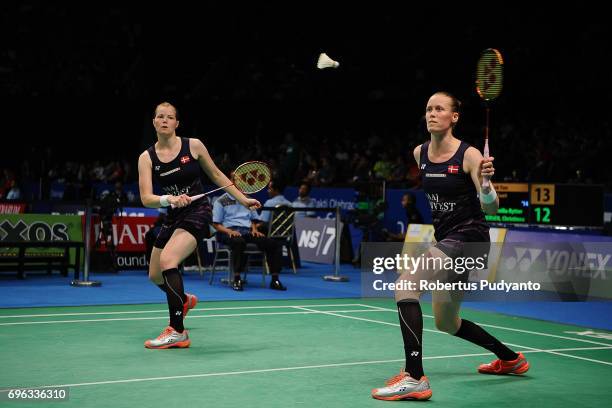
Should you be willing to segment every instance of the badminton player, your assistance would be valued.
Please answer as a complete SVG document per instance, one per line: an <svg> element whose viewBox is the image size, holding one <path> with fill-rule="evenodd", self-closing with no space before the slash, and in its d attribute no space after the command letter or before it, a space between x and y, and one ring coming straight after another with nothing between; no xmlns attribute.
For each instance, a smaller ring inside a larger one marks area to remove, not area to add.
<svg viewBox="0 0 612 408"><path fill-rule="evenodd" d="M447 92L438 92L431 96L427 104L425 118L430 140L414 149L414 156L420 168L423 187L429 199L437 243L429 249L425 256L444 259L470 255L470 251L476 243L488 252L490 237L483 213L496 214L500 202L492 185L481 189L483 177L489 179L494 175L493 157L485 159L477 149L458 139L453 134L453 130L459 119L460 101ZM405 367L400 373L388 380L384 387L372 390L372 397L383 400L430 399L432 392L428 379L424 374L422 362L423 325L419 291L396 290L395 294L405 354ZM494 353L497 359L490 363L479 365L478 372L488 374L523 374L530 368L524 356L511 350L477 324L459 317L462 292L448 292L434 291L431 296L436 327L440 330L478 345ZM414 274L403 272L399 280L413 281L417 278L431 279L435 277L446 282L467 281L468 273L458 274L452 271L445 272L428 270L417 270Z"/></svg>
<svg viewBox="0 0 612 408"><path fill-rule="evenodd" d="M190 196L204 192L200 178L202 169L217 186L226 186L231 184L230 180L217 168L203 143L197 139L184 138L176 136L176 130L179 125L177 110L171 103L163 102L156 107L153 124L157 134L157 142L140 155L138 163L140 196L144 206L152 208L169 207L167 217L154 243L149 266L149 278L166 293L170 319L169 324L158 337L145 342L145 347L155 349L164 349L174 347L189 347L190 341L187 330L184 329L183 320L188 311L197 305L197 298L193 295L185 293L181 274L178 269L178 265L195 250L197 243L208 231L212 216L210 203L206 197L191 202ZM246 197L233 185L224 189L244 206L250 208L258 208L262 205L257 200ZM164 191L162 196L153 194L153 181Z"/></svg>

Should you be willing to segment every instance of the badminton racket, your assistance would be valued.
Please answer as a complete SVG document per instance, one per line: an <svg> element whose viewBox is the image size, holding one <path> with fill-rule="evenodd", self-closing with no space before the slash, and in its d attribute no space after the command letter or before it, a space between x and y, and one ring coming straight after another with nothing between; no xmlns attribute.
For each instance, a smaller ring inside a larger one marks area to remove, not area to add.
<svg viewBox="0 0 612 408"><path fill-rule="evenodd" d="M482 52L477 64L476 87L476 91L485 104L486 115L485 130L485 143L483 151L483 156L489 159L489 137L490 105L501 93L503 86L503 61L501 53L497 50L492 48L488 48ZM489 188L489 177L484 177L482 187Z"/></svg>
<svg viewBox="0 0 612 408"><path fill-rule="evenodd" d="M234 171L231 180L231 184L217 188L202 194L198 194L190 198L192 202L218 191L229 187L234 186L243 193L252 194L260 191L268 185L271 179L271 172L269 167L266 163L258 161L250 161L239 165Z"/></svg>

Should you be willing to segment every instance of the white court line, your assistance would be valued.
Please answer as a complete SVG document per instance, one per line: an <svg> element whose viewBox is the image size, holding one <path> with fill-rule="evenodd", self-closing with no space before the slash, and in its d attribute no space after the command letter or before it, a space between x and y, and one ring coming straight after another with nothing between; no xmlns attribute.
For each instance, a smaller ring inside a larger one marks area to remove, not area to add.
<svg viewBox="0 0 612 408"><path fill-rule="evenodd" d="M0 323L0 326L16 326L23 325L46 324L79 323L103 322L126 321L153 320L168 319L167 315L163 316L128 318L91 319L85 319L49 321L38 321L16 322ZM280 315L301 315L314 314L319 313L316 311L293 311L289 312L250 313L221 314L203 315L197 315L195 316L189 315L189 319L222 317L232 317L255 316ZM376 310L333 310L330 312L355 313L363 313L380 312ZM297 306L293 306L290 308L294 308Z"/></svg>
<svg viewBox="0 0 612 408"><path fill-rule="evenodd" d="M533 351L534 352L543 352L549 354L557 355L577 359L592 362L608 365L612 366L612 362L603 361L579 356L562 353L555 350L545 350L516 344L508 343L504 343L514 347L518 347ZM603 347L600 349L612 349L612 347Z"/></svg>
<svg viewBox="0 0 612 408"><path fill-rule="evenodd" d="M139 382L181 379L199 378L224 376L274 372L291 371L309 369L327 368L368 365L405 362L404 358L399 359L353 362L327 364L319 365L299 366L254 370L223 372L196 374L173 376L140 378L79 383L54 385L50 385L23 387L15 387L11 389L19 388L21 389L40 388L73 387L129 383ZM561 351L576 351L585 350L608 349L612 347L586 347L584 348L574 348L543 350L522 350L521 353L549 353ZM435 356L428 356L422 358L425 360L430 360L471 357L490 356L490 352L485 353L476 353L455 355ZM8 392L10 389L4 389L0 389L0 392Z"/></svg>
<svg viewBox="0 0 612 408"><path fill-rule="evenodd" d="M511 328L507 327L494 325L474 322L481 326L494 328L518 332L543 336L552 337L594 344L605 346L612 346L612 343L607 343L584 339L546 333L539 332L520 329ZM397 309L392 309L373 306L362 304L358 304L358 306L368 307L374 309L381 311L393 312L397 312ZM435 317L431 315L427 315L423 314L423 317L433 318Z"/></svg>
<svg viewBox="0 0 612 408"><path fill-rule="evenodd" d="M593 359L556 352L548 352L544 350L531 347L514 344L510 343L505 343L514 347L519 347L534 351L548 353L567 357L577 359L608 365L612 366L612 362L610 362ZM399 324L369 319L361 318L353 316L346 316L338 314L332 311L315 311L322 314L324 314L338 317L351 319L365 321L375 323L395 326L399 326ZM446 334L437 330L425 329L424 327L423 331L433 332L437 333ZM303 307L297 306L293 306L296 308L307 311L314 311L314 310ZM612 345L602 344L603 345L612 347Z"/></svg>
<svg viewBox="0 0 612 408"><path fill-rule="evenodd" d="M373 310L389 312L397 312L397 310L364 304L356 303L354 304L334 304L312 305L256 306L231 307L221 308L205 308L195 309L190 313L220 310L237 310L290 308L301 307L332 307L359 306L368 308ZM153 311L137 311L115 312L94 312L55 314L24 315L0 316L0 318L43 317L66 316L95 315L132 314L147 313L158 313L165 312L168 310L157 310ZM29 322L22 322L0 323L0 326L24 325L29 324L48 324L71 323L88 322L111 321L148 320L164 319L167 317L144 317L142 318L95 319L87 320L80 320ZM478 323L480 326L538 335L558 338L605 346L611 346L612 344L579 338L512 328L501 326ZM247 316L258 316L263 314L250 314L192 316L193 318L216 317ZM285 312L275 314L307 314L305 313ZM434 316L424 314L423 317L434 318ZM438 331L427 329L423 329L427 331L436 332ZM388 324L397 326L397 324L390 323ZM362 311L349 311L352 313Z"/></svg>
<svg viewBox="0 0 612 408"><path fill-rule="evenodd" d="M20 315L0 315L0 319L11 318L21 318L44 317L75 316L104 315L138 314L167 312L169 309L160 309L158 310L123 311L105 312L91 312L69 313L42 314ZM268 306L250 306L232 307L210 308L205 306L197 309L194 309L189 313L200 312L226 310L239 310L262 309L274 309L291 308L292 305L281 306L277 305L270 305ZM338 304L302 305L306 307L337 307L360 306L364 305L351 303L352 304ZM121 305L124 306L131 306L129 305Z"/></svg>

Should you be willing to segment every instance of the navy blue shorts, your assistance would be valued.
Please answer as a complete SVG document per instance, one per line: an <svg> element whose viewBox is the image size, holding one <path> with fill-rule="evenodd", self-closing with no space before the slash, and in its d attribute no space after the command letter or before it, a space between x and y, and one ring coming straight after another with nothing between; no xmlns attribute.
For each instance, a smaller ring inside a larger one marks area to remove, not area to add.
<svg viewBox="0 0 612 408"><path fill-rule="evenodd" d="M190 207L194 204L192 204L176 214L169 216L167 220L162 226L154 244L155 248L163 249L176 229L183 229L190 233L199 242L204 239L210 237L210 225L212 221L212 213L210 203L205 197L199 201L197 206Z"/></svg>
<svg viewBox="0 0 612 408"><path fill-rule="evenodd" d="M474 259L480 258L484 263L484 267L488 268L488 259L490 248L490 238L488 226L480 224L470 224L458 228L448 234L435 244L434 246L450 258L457 260L457 258ZM450 272L445 280L448 282L457 282L462 281L467 282L471 270L467 270L461 273Z"/></svg>

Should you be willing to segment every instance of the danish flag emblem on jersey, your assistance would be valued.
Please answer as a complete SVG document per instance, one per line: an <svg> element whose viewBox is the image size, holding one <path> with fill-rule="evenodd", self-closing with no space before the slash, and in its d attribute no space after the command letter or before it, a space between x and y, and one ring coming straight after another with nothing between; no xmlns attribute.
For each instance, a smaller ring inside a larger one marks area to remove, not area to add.
<svg viewBox="0 0 612 408"><path fill-rule="evenodd" d="M447 171L447 173L452 174L458 174L459 170L459 166L457 165L449 165Z"/></svg>
<svg viewBox="0 0 612 408"><path fill-rule="evenodd" d="M180 158L180 162L183 164L187 164L190 160L189 156L184 156Z"/></svg>

